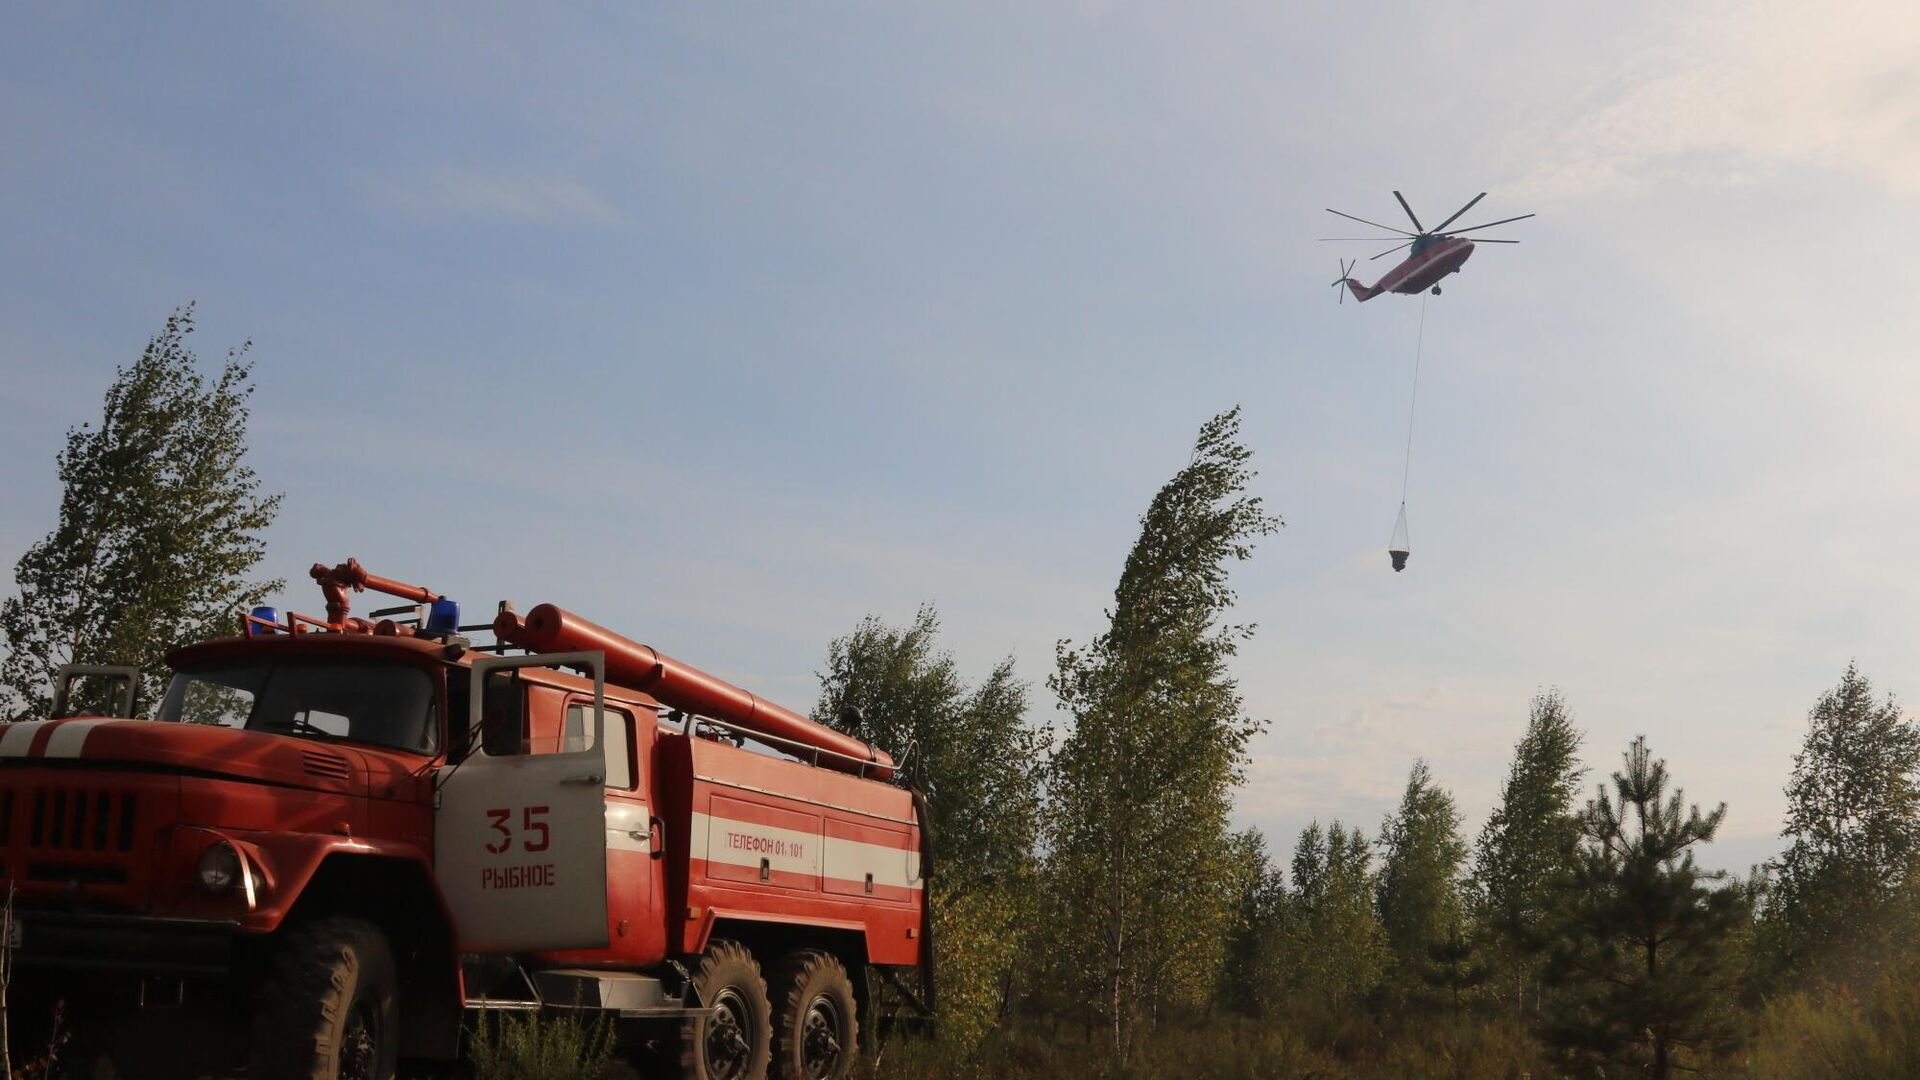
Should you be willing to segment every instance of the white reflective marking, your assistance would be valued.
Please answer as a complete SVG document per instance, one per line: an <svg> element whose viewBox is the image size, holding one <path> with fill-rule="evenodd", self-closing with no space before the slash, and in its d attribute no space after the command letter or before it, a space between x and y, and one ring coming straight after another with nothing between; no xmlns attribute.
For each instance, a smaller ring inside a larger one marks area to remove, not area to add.
<svg viewBox="0 0 1920 1080"><path fill-rule="evenodd" d="M76 719L66 721L54 730L48 741L43 756L47 758L73 758L81 756L89 733L93 728L110 721L98 719Z"/></svg>
<svg viewBox="0 0 1920 1080"><path fill-rule="evenodd" d="M920 855L918 851L835 837L827 837L825 853L827 877L845 881L862 882L866 874L873 874L874 884L904 888L918 888L922 884L919 871Z"/></svg>
<svg viewBox="0 0 1920 1080"><path fill-rule="evenodd" d="M706 837L706 858L710 861L732 866L758 867L765 858L770 870L816 876L820 873L821 838L817 833L694 813L694 835Z"/></svg>
<svg viewBox="0 0 1920 1080"><path fill-rule="evenodd" d="M824 862L826 878L859 882L870 872L876 885L919 890L922 886L919 851L790 830L698 813L694 816L694 857L725 865L758 867L762 858L768 859L771 870L819 875ZM801 845L798 857L792 855L795 844Z"/></svg>
<svg viewBox="0 0 1920 1080"><path fill-rule="evenodd" d="M26 757L37 732L53 721L31 721L11 723L4 726L4 731L0 731L0 757Z"/></svg>

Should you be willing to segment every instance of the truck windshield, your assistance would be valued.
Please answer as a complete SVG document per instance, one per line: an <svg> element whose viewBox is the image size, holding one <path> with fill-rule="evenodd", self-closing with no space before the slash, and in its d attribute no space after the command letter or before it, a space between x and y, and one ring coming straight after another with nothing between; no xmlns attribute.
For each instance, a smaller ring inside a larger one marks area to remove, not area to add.
<svg viewBox="0 0 1920 1080"><path fill-rule="evenodd" d="M408 665L323 661L262 663L200 668L176 672L158 714L161 721L207 724L327 740L349 741L429 754L438 749L433 681L426 671Z"/></svg>

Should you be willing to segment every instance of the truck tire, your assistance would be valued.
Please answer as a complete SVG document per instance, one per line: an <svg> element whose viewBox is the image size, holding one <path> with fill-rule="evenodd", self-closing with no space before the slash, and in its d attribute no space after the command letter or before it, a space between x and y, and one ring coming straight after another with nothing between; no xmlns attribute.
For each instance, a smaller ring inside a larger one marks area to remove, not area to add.
<svg viewBox="0 0 1920 1080"><path fill-rule="evenodd" d="M258 993L249 1076L275 1080L394 1080L398 1042L398 979L391 951L381 930L367 921L344 917L318 920L292 929L273 958Z"/></svg>
<svg viewBox="0 0 1920 1080"><path fill-rule="evenodd" d="M802 950L789 954L775 983L778 996L775 1023L775 1074L778 1080L844 1080L850 1073L858 1052L858 1022L853 987L844 965L831 954L816 950Z"/></svg>
<svg viewBox="0 0 1920 1080"><path fill-rule="evenodd" d="M692 979L705 1014L682 1022L679 1039L681 1072L685 1080L765 1080L771 1054L772 1030L766 986L759 967L749 950L735 941L713 940L699 962Z"/></svg>

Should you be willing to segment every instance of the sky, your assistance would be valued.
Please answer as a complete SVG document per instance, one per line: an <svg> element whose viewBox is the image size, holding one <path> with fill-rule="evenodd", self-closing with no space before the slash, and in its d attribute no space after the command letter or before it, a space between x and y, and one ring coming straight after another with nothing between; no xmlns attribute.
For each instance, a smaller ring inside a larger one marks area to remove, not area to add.
<svg viewBox="0 0 1920 1080"><path fill-rule="evenodd" d="M1910 4L1081 4L39 5L11 9L0 49L0 554L9 565L54 523L57 446L177 304L196 302L204 362L249 339L256 364L251 458L266 488L286 495L261 573L291 582L282 606L320 610L303 568L345 559L458 596L473 613L551 600L797 708L812 704L827 642L870 613L898 623L932 602L960 667L976 679L1008 654L1034 686L1036 720L1062 724L1044 685L1056 641L1096 635L1140 514L1210 415L1239 404L1263 499L1288 525L1236 571L1237 619L1259 624L1236 667L1249 713L1265 722L1236 812L1283 850L1311 819L1376 827L1421 756L1479 829L1538 688L1564 691L1597 780L1643 732L1692 800L1730 807L1709 863L1742 870L1776 851L1785 781L1812 702L1852 663L1896 693L1920 687L1920 581L1906 561L1919 524L1919 273L1907 246L1920 232L1920 8ZM1529 212L1432 297L1334 303L1335 257L1372 254L1327 206L1393 224L1395 188L1430 222L1486 190L1468 222ZM1399 501L1416 338L1422 356L1407 503L1414 555L1397 576L1384 553Z"/></svg>

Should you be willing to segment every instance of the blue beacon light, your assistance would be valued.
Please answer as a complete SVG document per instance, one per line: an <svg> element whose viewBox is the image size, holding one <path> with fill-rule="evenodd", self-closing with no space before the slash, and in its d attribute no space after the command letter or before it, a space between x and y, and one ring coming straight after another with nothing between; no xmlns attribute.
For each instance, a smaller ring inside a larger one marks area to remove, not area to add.
<svg viewBox="0 0 1920 1080"><path fill-rule="evenodd" d="M247 636L252 637L273 635L276 631L275 626L279 621L277 609L270 606L257 606L252 608L250 614L252 618L247 624Z"/></svg>
<svg viewBox="0 0 1920 1080"><path fill-rule="evenodd" d="M425 623L425 628L428 632L449 634L457 633L460 622L460 608L457 602L449 598L442 598L432 602Z"/></svg>

